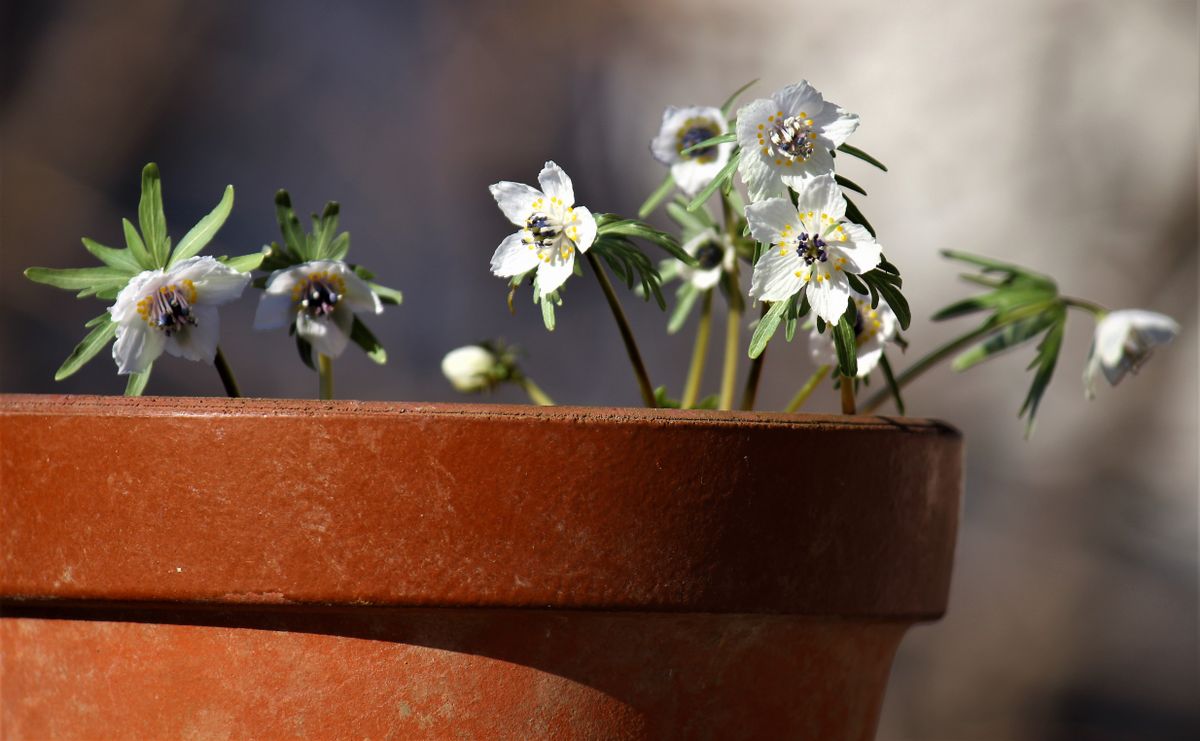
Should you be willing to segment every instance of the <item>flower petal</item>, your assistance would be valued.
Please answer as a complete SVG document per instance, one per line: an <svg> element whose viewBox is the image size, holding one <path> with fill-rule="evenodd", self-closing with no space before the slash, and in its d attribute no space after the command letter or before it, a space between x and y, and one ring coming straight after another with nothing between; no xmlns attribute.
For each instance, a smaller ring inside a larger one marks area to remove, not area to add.
<svg viewBox="0 0 1200 741"><path fill-rule="evenodd" d="M290 297L296 284L304 281L311 272L308 262L302 264L272 272L268 278L265 293L272 295L284 295Z"/></svg>
<svg viewBox="0 0 1200 741"><path fill-rule="evenodd" d="M776 245L783 241L782 232L787 230L792 234L787 240L794 240L799 222L797 210L787 198L773 198L746 205L745 213L753 237L764 244Z"/></svg>
<svg viewBox="0 0 1200 741"><path fill-rule="evenodd" d="M522 241L520 232L509 235L504 239L492 257L491 264L492 273L500 277L511 277L525 273L540 265L536 249Z"/></svg>
<svg viewBox="0 0 1200 741"><path fill-rule="evenodd" d="M825 104L822 95L804 79L797 83L788 85L773 95L774 101L777 106L775 112L782 111L785 116L797 116L802 114L807 118L813 118L824 108Z"/></svg>
<svg viewBox="0 0 1200 741"><path fill-rule="evenodd" d="M571 249L565 258L557 251L549 262L541 262L538 267L537 282L538 289L543 296L556 290L563 285L568 278L573 274L575 254L575 250Z"/></svg>
<svg viewBox="0 0 1200 741"><path fill-rule="evenodd" d="M835 257L844 257L848 262L843 268L851 273L860 274L867 272L878 266L882 258L882 248L869 234L864 228L851 224L843 225L847 241L828 241L828 249L831 256Z"/></svg>
<svg viewBox="0 0 1200 741"><path fill-rule="evenodd" d="M384 308L381 300L364 280L357 275L348 265L341 263L329 271L341 277L345 287L345 295L341 301L353 312L376 314L382 313Z"/></svg>
<svg viewBox="0 0 1200 741"><path fill-rule="evenodd" d="M272 293L264 292L261 296L257 306L253 326L254 330L271 330L278 329L288 326L294 319L296 312L290 294Z"/></svg>
<svg viewBox="0 0 1200 741"><path fill-rule="evenodd" d="M812 278L807 286L807 297L814 313L830 324L836 323L846 311L850 294L849 283L842 272L829 270L823 263L821 267L813 270Z"/></svg>
<svg viewBox="0 0 1200 741"><path fill-rule="evenodd" d="M541 192L525 184L507 181L502 181L488 187L491 193L505 216L512 223L519 226L524 226L534 211L533 203L543 197Z"/></svg>
<svg viewBox="0 0 1200 741"><path fill-rule="evenodd" d="M803 276L806 272L806 267L795 250L788 249L784 255L780 255L781 249L773 248L761 255L754 268L749 295L758 300L773 302L787 299L799 292L804 286Z"/></svg>
<svg viewBox="0 0 1200 741"><path fill-rule="evenodd" d="M118 368L118 373L123 375L145 371L162 353L165 337L162 332L150 327L138 317L134 322L118 325L115 341L112 348L112 354Z"/></svg>
<svg viewBox="0 0 1200 741"><path fill-rule="evenodd" d="M656 160L664 164L670 165L680 160L677 145L677 140L678 131L687 117L685 109L669 106L664 111L660 130L651 143L651 151Z"/></svg>
<svg viewBox="0 0 1200 741"><path fill-rule="evenodd" d="M568 207L575 204L572 181L558 165L552 161L547 161L539 174L538 179L543 191L548 198L560 198L564 207Z"/></svg>
<svg viewBox="0 0 1200 741"><path fill-rule="evenodd" d="M846 141L859 125L859 115L848 112L833 103L825 102L824 107L814 120L814 125L818 131L819 139L831 149L835 149Z"/></svg>
<svg viewBox="0 0 1200 741"><path fill-rule="evenodd" d="M161 270L144 271L133 277L119 293L113 305L107 308L113 321L119 324L126 324L136 320L140 321L137 309L137 304L142 298L155 292L164 282L164 272Z"/></svg>
<svg viewBox="0 0 1200 741"><path fill-rule="evenodd" d="M212 306L198 305L192 308L196 324L173 334L165 339L165 349L169 354L189 360L212 363L219 340L220 323L218 310Z"/></svg>
<svg viewBox="0 0 1200 741"><path fill-rule="evenodd" d="M314 352L332 358L338 358L348 345L350 331L353 321L353 313L348 307L338 306L330 317L314 318L303 312L297 315L296 324L297 334L311 344Z"/></svg>
<svg viewBox="0 0 1200 741"><path fill-rule="evenodd" d="M575 243L576 248L581 252L586 252L593 244L597 235L597 226L595 218L587 207L577 206L574 210L575 224L576 230L572 239Z"/></svg>
<svg viewBox="0 0 1200 741"><path fill-rule="evenodd" d="M672 166L671 173L679 189L687 196L693 197L712 181L728 161L728 154L724 151L731 145L720 145L717 157L708 163L689 159L678 162Z"/></svg>
<svg viewBox="0 0 1200 741"><path fill-rule="evenodd" d="M197 295L197 303L213 306L230 302L239 298L250 280L250 275L233 269L208 256L190 258L179 263L167 273L165 282L172 283L189 279L194 284Z"/></svg>

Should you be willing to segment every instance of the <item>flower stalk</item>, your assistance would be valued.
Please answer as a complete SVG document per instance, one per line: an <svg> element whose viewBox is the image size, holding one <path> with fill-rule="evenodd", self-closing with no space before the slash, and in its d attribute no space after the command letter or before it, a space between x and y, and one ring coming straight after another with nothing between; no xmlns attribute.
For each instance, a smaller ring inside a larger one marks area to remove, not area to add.
<svg viewBox="0 0 1200 741"><path fill-rule="evenodd" d="M332 400L334 397L334 387L332 359L328 356L323 354L318 354L319 395L319 399L324 400Z"/></svg>
<svg viewBox="0 0 1200 741"><path fill-rule="evenodd" d="M704 292L699 322L692 356L681 402L681 408L687 409L694 407L698 399L711 332L713 292L709 290Z"/></svg>
<svg viewBox="0 0 1200 741"><path fill-rule="evenodd" d="M805 383L788 404L785 410L788 413L795 413L801 408L814 391L826 377L831 372L832 365L820 365Z"/></svg>
<svg viewBox="0 0 1200 741"><path fill-rule="evenodd" d="M655 394L631 329L611 282L594 254L586 251L585 256L595 274L616 321L634 371L643 402L647 408L656 408Z"/></svg>
<svg viewBox="0 0 1200 741"><path fill-rule="evenodd" d="M554 406L555 402L535 383L527 377L520 376L514 379L525 391L533 403L540 406Z"/></svg>
<svg viewBox="0 0 1200 741"><path fill-rule="evenodd" d="M765 349L752 359L742 397L740 409L746 411L752 410L755 404L764 360L766 353ZM760 321L766 314L768 310L767 304L763 304L760 316Z"/></svg>
<svg viewBox="0 0 1200 741"><path fill-rule="evenodd" d="M854 388L854 378L842 374L840 386L841 407L843 415L852 415L856 414L856 406Z"/></svg>
<svg viewBox="0 0 1200 741"><path fill-rule="evenodd" d="M214 365L218 373L226 393L229 398L238 398L242 396L232 370L219 345L218 345L215 352L214 361Z"/></svg>
<svg viewBox="0 0 1200 741"><path fill-rule="evenodd" d="M731 410L733 406L738 361L740 353L740 328L742 316L743 303L740 291L739 270L738 262L736 258L725 276L728 281L727 287L728 307L726 341L718 409L723 410ZM727 197L722 194L721 201L725 229L731 238L735 237L736 221L733 209Z"/></svg>

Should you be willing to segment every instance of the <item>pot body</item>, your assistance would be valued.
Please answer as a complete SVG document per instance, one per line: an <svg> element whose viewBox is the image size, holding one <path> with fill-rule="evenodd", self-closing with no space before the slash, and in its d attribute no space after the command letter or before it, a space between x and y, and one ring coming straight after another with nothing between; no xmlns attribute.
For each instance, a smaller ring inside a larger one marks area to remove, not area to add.
<svg viewBox="0 0 1200 741"><path fill-rule="evenodd" d="M334 402L9 396L0 405L0 535L3 539L0 718L6 738L74 737L711 738L872 738L893 653L908 625L940 616L945 609L961 488L961 439L943 424L912 420L671 411Z"/></svg>

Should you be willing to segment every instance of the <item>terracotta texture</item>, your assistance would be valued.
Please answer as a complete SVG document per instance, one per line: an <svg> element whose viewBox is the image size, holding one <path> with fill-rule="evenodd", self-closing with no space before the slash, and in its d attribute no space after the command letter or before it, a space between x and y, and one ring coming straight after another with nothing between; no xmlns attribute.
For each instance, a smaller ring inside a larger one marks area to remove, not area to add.
<svg viewBox="0 0 1200 741"><path fill-rule="evenodd" d="M1 719L5 738L76 737L779 738L870 739L894 650L908 624L938 617L945 609L961 485L961 439L945 425L914 420L671 411L293 401L9 396L0 401L0 579Z"/></svg>

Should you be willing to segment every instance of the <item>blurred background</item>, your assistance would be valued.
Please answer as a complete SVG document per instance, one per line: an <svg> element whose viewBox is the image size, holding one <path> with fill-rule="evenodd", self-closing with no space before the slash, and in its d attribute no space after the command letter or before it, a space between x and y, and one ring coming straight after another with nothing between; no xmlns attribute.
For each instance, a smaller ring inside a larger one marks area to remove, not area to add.
<svg viewBox="0 0 1200 741"><path fill-rule="evenodd" d="M121 246L120 217L136 215L141 165L153 159L162 167L168 221L177 240L234 183L237 206L209 252L240 255L277 238L272 201L276 188L288 187L299 210L314 211L330 198L342 202L342 226L353 234L351 255L405 293L405 303L370 322L392 358L382 369L352 348L337 365L340 395L363 399L457 400L437 368L444 352L468 342L499 336L526 349L526 370L561 403L636 405L639 399L616 329L592 280L569 282L556 333L545 333L527 290L518 295L515 318L505 309L506 284L488 273L489 257L510 229L485 188L501 178L533 183L543 160L554 158L572 175L579 201L595 210L632 214L666 172L647 152L665 105L717 104L748 79L762 78L746 101L804 77L863 121L852 141L887 162L888 175L848 158L838 168L872 192L863 203L891 260L901 266L916 319L909 335L913 357L974 325L926 322L938 307L970 291L936 250L959 247L1056 275L1065 292L1116 307L1140 307L1172 314L1184 327L1179 339L1121 387L1086 403L1079 378L1090 341L1091 319L1075 316L1032 443L1015 415L1025 393L1031 348L1017 351L959 377L939 367L907 392L910 414L946 419L964 430L968 449L967 495L950 610L943 622L913 630L900 649L881 723L880 739L1200 739L1197 590L1197 176L1198 68L1196 3L1185 0L1052 0L793 3L764 0L528 2L222 2L61 0L2 4L0 56L0 388L7 392L121 393L123 386L106 352L64 383L51 377L103 304L25 281L23 267L91 265L79 237ZM250 396L313 397L317 385L285 334L250 332L255 300L250 296L223 311L225 351ZM693 327L664 340L665 315L627 295L625 302L653 378L679 395ZM780 409L812 370L804 342L771 346L759 406ZM166 356L156 366L148 394L221 394L213 369ZM716 331L707 391L716 391L720 330ZM834 391L816 394L809 410L834 410ZM516 390L503 390L492 401L524 401Z"/></svg>

